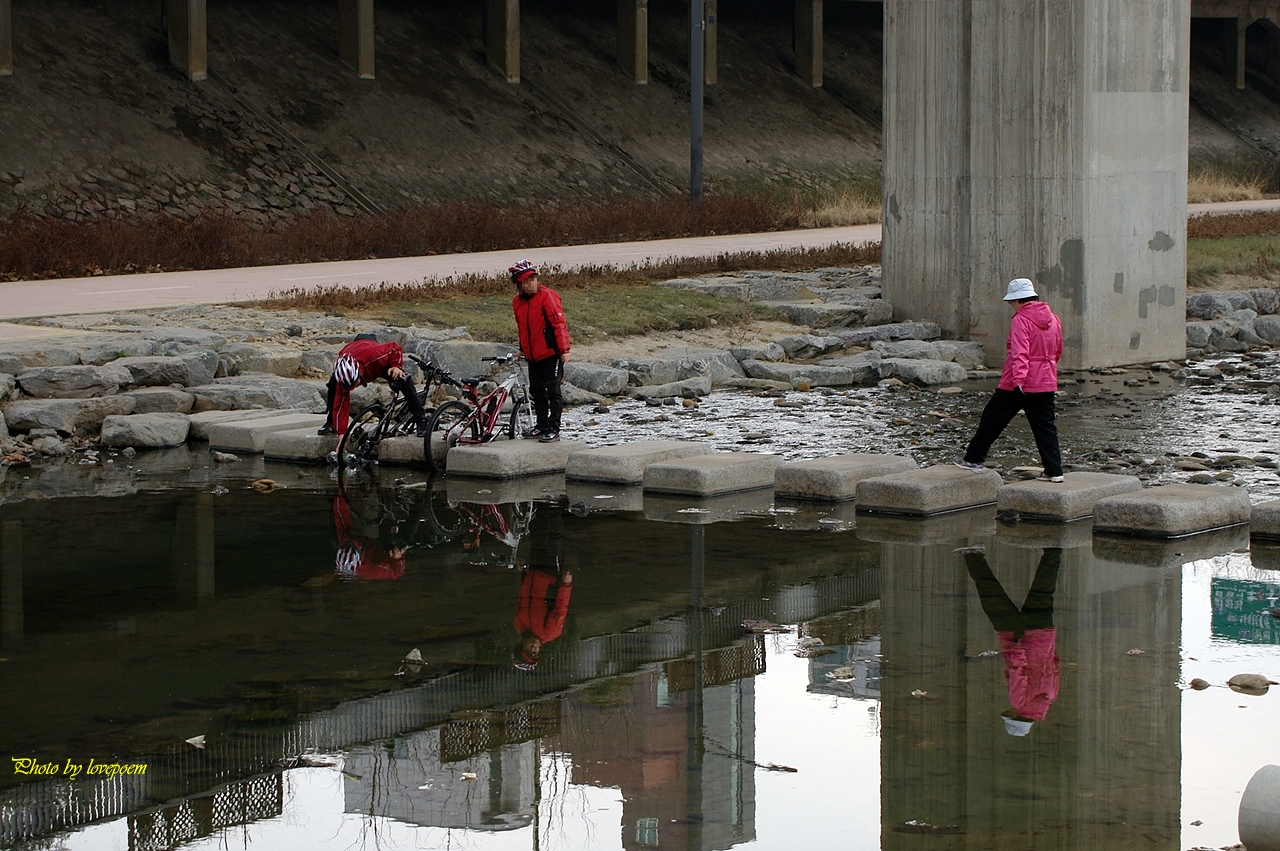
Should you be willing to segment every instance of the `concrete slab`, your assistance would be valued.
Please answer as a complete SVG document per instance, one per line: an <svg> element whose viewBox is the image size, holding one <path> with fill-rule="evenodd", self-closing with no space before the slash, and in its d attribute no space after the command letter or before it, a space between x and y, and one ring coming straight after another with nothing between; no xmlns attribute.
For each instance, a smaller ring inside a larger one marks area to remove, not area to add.
<svg viewBox="0 0 1280 851"><path fill-rule="evenodd" d="M238 422L282 416L282 411L273 409L263 409L261 410L214 410L195 413L189 415L191 426L188 437L189 440L209 440L209 430L217 424L233 422Z"/></svg>
<svg viewBox="0 0 1280 851"><path fill-rule="evenodd" d="M978 544L995 533L994 511L984 506L972 509L955 511L935 516L913 516L897 514L859 514L854 532L859 539L870 542L918 545L943 545L955 547L967 545L976 537Z"/></svg>
<svg viewBox="0 0 1280 851"><path fill-rule="evenodd" d="M566 493L566 483L563 474L550 474L509 480L480 479L449 477L446 481L446 498L451 503L465 502L469 503L496 504L535 501L558 500Z"/></svg>
<svg viewBox="0 0 1280 851"><path fill-rule="evenodd" d="M321 463L327 461L329 454L336 450L341 437L334 435L319 435L316 428L307 427L293 430L274 432L266 436L263 453L266 459L312 463Z"/></svg>
<svg viewBox="0 0 1280 851"><path fill-rule="evenodd" d="M1280 500L1274 500L1254 505L1251 510L1250 531L1252 537L1261 539L1280 540Z"/></svg>
<svg viewBox="0 0 1280 851"><path fill-rule="evenodd" d="M858 482L870 478L916 469L916 462L903 456L863 453L853 453L784 464L776 470L774 487L776 496L789 498L840 502L854 500Z"/></svg>
<svg viewBox="0 0 1280 851"><path fill-rule="evenodd" d="M1249 532L1246 526L1239 525L1229 528L1211 530L1203 533L1177 539L1142 537L1094 532L1092 550L1095 558L1115 563L1158 568L1173 568L1198 560L1211 558L1233 552L1247 550L1249 546Z"/></svg>
<svg viewBox="0 0 1280 851"><path fill-rule="evenodd" d="M996 502L997 492L1002 483L1000 475L993 470L974 472L949 465L935 466L861 480L856 487L857 511L918 516L927 516L992 504Z"/></svg>
<svg viewBox="0 0 1280 851"><path fill-rule="evenodd" d="M775 490L774 512L776 528L794 531L846 531L854 529L857 523L855 503L851 501L838 502L780 497Z"/></svg>
<svg viewBox="0 0 1280 851"><path fill-rule="evenodd" d="M589 448L581 441L561 441L545 444L534 440L502 440L487 444L455 446L449 449L445 467L447 475L478 478L505 479L564 472L569 455Z"/></svg>
<svg viewBox="0 0 1280 851"><path fill-rule="evenodd" d="M642 485L646 492L688 495L704 497L770 487L769 497L772 501L772 487L776 469L783 461L777 454L736 453L716 453L653 464L646 469Z"/></svg>
<svg viewBox="0 0 1280 851"><path fill-rule="evenodd" d="M1109 497L1094 504L1093 531L1155 538L1175 538L1250 522L1251 507L1247 491L1239 487L1207 485L1173 484L1148 488L1137 492Z"/></svg>
<svg viewBox="0 0 1280 851"><path fill-rule="evenodd" d="M650 464L705 455L711 451L705 443L685 441L648 440L626 444L593 448L573 453L568 458L565 474L567 479L574 480L628 484L639 484L643 481L645 470Z"/></svg>
<svg viewBox="0 0 1280 851"><path fill-rule="evenodd" d="M644 496L644 517L649 520L690 525L705 525L720 522L741 520L750 517L768 516L772 507L772 491L766 487L708 497L688 495L646 492Z"/></svg>
<svg viewBox="0 0 1280 851"><path fill-rule="evenodd" d="M425 438L413 436L404 436L387 439L380 442L378 448L378 459L380 464L385 464L419 466L425 466ZM432 447L438 449L438 459L442 462L445 448L441 443Z"/></svg>
<svg viewBox="0 0 1280 851"><path fill-rule="evenodd" d="M1026 518L1062 521L1078 520L1092 515L1094 504L1101 499L1142 489L1142 483L1134 476L1084 472L1071 472L1065 474L1063 483L1032 480L1013 483L1001 487L997 494L997 511L1014 510Z"/></svg>
<svg viewBox="0 0 1280 851"><path fill-rule="evenodd" d="M1252 565L1254 569L1280 571L1280 543L1266 539L1251 541L1250 552Z"/></svg>
<svg viewBox="0 0 1280 851"><path fill-rule="evenodd" d="M1015 524L996 523L996 540L1004 545L1022 549L1040 549L1052 547L1064 549L1075 549L1092 546L1093 532L1092 522L1089 517L1067 522L1048 522L1022 521Z"/></svg>
<svg viewBox="0 0 1280 851"><path fill-rule="evenodd" d="M588 512L600 511L619 512L639 512L644 510L644 489L638 485L623 485L608 483L573 481L566 482L566 493L571 509L576 506L585 507Z"/></svg>
<svg viewBox="0 0 1280 851"><path fill-rule="evenodd" d="M310 428L314 431L325 423L324 414L291 413L269 417L219 423L210 427L208 432L210 449L237 453L260 453L264 452L267 435L277 432Z"/></svg>

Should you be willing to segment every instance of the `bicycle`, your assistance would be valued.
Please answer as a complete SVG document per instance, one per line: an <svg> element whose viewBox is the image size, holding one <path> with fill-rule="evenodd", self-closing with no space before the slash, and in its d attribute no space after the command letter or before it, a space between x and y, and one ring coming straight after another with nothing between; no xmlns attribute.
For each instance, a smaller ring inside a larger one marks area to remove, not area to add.
<svg viewBox="0 0 1280 851"><path fill-rule="evenodd" d="M387 405L376 403L366 407L354 417L338 445L336 456L341 470L350 467L364 467L376 462L379 442L389 437L417 435L417 424L407 400L393 389L391 402ZM444 385L461 386L447 371L414 355L406 354L407 358L415 362L423 370L423 385L417 396L429 421L436 408L431 405L431 397Z"/></svg>
<svg viewBox="0 0 1280 851"><path fill-rule="evenodd" d="M499 420L509 399L512 403L507 423L504 431L508 439L514 439L533 426L534 420L527 379L518 364L518 355L512 353L504 356L481 359L510 366L510 374L490 393L480 399L477 390L480 379L472 378L462 379L460 383L468 399L446 401L436 408L429 421L424 446L424 450L429 469L434 473L443 473L445 458L449 449L458 444L479 444L493 441L499 435ZM440 462L436 460L434 448L443 444Z"/></svg>

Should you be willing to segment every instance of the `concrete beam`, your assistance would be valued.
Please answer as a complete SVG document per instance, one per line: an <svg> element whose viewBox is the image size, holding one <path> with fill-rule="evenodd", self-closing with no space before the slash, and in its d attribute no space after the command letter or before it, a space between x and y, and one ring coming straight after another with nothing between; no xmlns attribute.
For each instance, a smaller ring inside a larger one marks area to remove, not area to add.
<svg viewBox="0 0 1280 851"><path fill-rule="evenodd" d="M619 68L631 77L636 84L648 84L648 0L617 0L617 51Z"/></svg>
<svg viewBox="0 0 1280 851"><path fill-rule="evenodd" d="M1002 358L1011 313L1000 299L1010 278L1028 276L1063 321L1066 348L1062 366L1069 369L1179 358L1185 354L1185 264L1188 79L1190 52L1189 0L1158 0L1109 6L1108 16L1099 17L1091 0L1045 4L1027 0L998 0L981 4L958 0L887 0L885 7L884 296L894 304L895 317L937 320L945 333L984 341L992 358ZM1142 144L1120 127L1149 127Z"/></svg>
<svg viewBox="0 0 1280 851"><path fill-rule="evenodd" d="M1223 74L1229 79L1233 79L1237 90L1243 90L1246 86L1246 35L1248 26L1252 21L1251 17L1243 14L1233 18L1222 19L1222 40Z"/></svg>
<svg viewBox="0 0 1280 851"><path fill-rule="evenodd" d="M823 83L823 0L795 0L794 9L794 48L796 73L808 84L814 87L821 87Z"/></svg>
<svg viewBox="0 0 1280 851"><path fill-rule="evenodd" d="M170 62L192 82L207 80L207 27L206 0L166 0L165 8L168 16L168 41Z"/></svg>
<svg viewBox="0 0 1280 851"><path fill-rule="evenodd" d="M0 77L13 74L12 33L12 21L11 0L0 0Z"/></svg>
<svg viewBox="0 0 1280 851"><path fill-rule="evenodd" d="M1280 29L1275 22L1268 19L1265 29L1266 39L1266 75L1273 82L1280 82Z"/></svg>
<svg viewBox="0 0 1280 851"><path fill-rule="evenodd" d="M339 0L339 57L342 62L356 71L362 79L375 79L374 14L374 0Z"/></svg>
<svg viewBox="0 0 1280 851"><path fill-rule="evenodd" d="M718 0L704 0L705 31L704 40L704 82L708 85L718 84Z"/></svg>
<svg viewBox="0 0 1280 851"><path fill-rule="evenodd" d="M520 0L487 0L486 23L486 48L488 63L501 72L509 83L520 83Z"/></svg>

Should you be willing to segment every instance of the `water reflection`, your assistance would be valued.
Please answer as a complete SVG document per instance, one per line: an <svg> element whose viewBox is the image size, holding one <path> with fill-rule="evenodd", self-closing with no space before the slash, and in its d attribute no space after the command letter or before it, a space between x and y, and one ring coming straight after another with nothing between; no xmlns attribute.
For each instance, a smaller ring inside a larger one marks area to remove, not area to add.
<svg viewBox="0 0 1280 851"><path fill-rule="evenodd" d="M600 488L586 511L570 512L562 482L325 490L134 493L112 499L0 505L0 603L5 651L0 667L0 766L17 757L147 761L147 775L93 780L0 776L0 846L60 842L70 848L282 845L437 847L464 839L473 846L600 848L852 847L1178 847L1180 836L1183 719L1179 648L1184 562L1246 546L1238 531L1169 543L1093 537L1081 524L999 526L985 509L925 521L857 516L850 531L799 528L794 514L775 517L756 499L707 507L667 499L626 506ZM1231 603L1218 579L1257 583L1249 607L1270 602L1258 573L1214 577L1214 603ZM395 678L400 659L416 647L425 661L421 676ZM743 632L744 620L784 623L789 631L767 637ZM840 771L871 779L861 796L831 784ZM349 577L397 577L397 582L334 582L333 562ZM1030 736L1009 735L1008 722L1035 725ZM984 546L986 555L954 556L956 546ZM850 723L849 705L873 723ZM182 743L204 734L203 751Z"/></svg>

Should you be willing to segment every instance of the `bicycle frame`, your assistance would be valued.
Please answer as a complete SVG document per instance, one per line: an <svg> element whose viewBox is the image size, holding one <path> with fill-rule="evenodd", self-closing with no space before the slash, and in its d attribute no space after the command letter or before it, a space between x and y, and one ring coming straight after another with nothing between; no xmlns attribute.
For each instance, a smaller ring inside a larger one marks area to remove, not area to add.
<svg viewBox="0 0 1280 851"><path fill-rule="evenodd" d="M528 400L528 383L514 353L498 358L485 358L483 360L509 364L512 373L498 385L496 389L482 398L478 396L477 384L469 381L463 383L464 391L474 410L463 421L457 442L468 444L490 442L497 433L499 420L504 412L506 403L517 389L521 391L518 400ZM475 440L465 436L473 422L478 425L479 439Z"/></svg>

